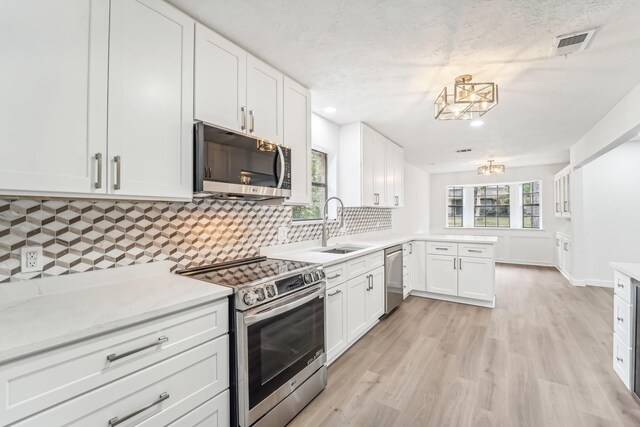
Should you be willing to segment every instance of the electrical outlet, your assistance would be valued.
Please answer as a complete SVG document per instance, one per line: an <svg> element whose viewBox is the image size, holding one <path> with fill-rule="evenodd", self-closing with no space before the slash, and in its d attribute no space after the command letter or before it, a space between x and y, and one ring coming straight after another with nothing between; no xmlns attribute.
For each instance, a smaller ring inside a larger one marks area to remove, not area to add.
<svg viewBox="0 0 640 427"><path fill-rule="evenodd" d="M285 226L282 226L278 227L278 242L281 243L285 243L288 239L288 228Z"/></svg>
<svg viewBox="0 0 640 427"><path fill-rule="evenodd" d="M21 272L25 273L34 272L38 272L42 271L43 267L43 251L42 247L22 247L21 250Z"/></svg>

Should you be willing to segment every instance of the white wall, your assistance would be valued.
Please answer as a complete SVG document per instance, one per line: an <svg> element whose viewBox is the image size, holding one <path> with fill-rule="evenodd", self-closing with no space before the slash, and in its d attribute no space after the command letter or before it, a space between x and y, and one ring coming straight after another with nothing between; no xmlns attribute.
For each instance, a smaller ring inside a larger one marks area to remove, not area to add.
<svg viewBox="0 0 640 427"><path fill-rule="evenodd" d="M392 209L392 228L394 232L405 234L406 233L427 233L429 226L429 197L430 187L429 183L430 175L425 171L419 167L405 161L404 166L404 208Z"/></svg>
<svg viewBox="0 0 640 427"><path fill-rule="evenodd" d="M571 229L568 220L556 218L554 214L554 175L566 165L560 164L511 168L507 167L505 174L494 176L478 176L475 171L470 171L450 173L432 174L430 178L430 232L437 234L466 234L499 236L499 241L496 247L496 257L497 261L543 265L553 265L555 256L554 241L556 231L562 231L566 232ZM542 212L543 230L458 228L446 228L446 190L449 185L481 184L485 185L506 182L534 181L539 179L542 183Z"/></svg>
<svg viewBox="0 0 640 427"><path fill-rule="evenodd" d="M582 168L583 224L582 230L584 243L583 255L585 259L583 263L583 271L576 271L587 284L597 284L612 282L612 270L607 264L612 261L625 262L640 262L640 142L629 142L618 147L591 162Z"/></svg>

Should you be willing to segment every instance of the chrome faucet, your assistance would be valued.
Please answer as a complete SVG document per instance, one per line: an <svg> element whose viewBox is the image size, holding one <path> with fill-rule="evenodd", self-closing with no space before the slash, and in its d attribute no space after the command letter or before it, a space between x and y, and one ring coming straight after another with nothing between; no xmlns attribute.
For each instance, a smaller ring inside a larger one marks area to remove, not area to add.
<svg viewBox="0 0 640 427"><path fill-rule="evenodd" d="M344 207L343 203L341 199L337 197L330 197L325 201L323 211L324 211L322 227L322 247L327 247L327 242L330 237L328 234L327 225L328 215L328 211L327 209L329 201L334 199L338 201L341 205L340 214L340 229L344 228Z"/></svg>

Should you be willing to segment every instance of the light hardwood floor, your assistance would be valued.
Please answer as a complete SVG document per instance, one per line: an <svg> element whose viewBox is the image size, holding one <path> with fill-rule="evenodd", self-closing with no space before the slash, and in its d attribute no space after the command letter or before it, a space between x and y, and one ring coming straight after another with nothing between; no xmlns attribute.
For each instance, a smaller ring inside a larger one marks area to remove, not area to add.
<svg viewBox="0 0 640 427"><path fill-rule="evenodd" d="M382 321L329 367L329 386L289 425L296 426L588 426L640 426L640 408L612 370L612 290L592 287L574 288L553 268L513 266L501 264L497 269L497 306L494 310L415 297L410 297L387 319Z"/></svg>

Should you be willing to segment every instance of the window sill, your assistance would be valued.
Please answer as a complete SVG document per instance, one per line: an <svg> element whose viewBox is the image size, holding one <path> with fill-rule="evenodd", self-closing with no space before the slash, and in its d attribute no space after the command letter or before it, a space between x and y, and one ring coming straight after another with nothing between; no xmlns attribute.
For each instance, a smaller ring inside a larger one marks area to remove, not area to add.
<svg viewBox="0 0 640 427"><path fill-rule="evenodd" d="M500 227L455 227L445 226L445 229L452 230L457 230L455 229L464 230L492 230L515 231L531 231L535 232L542 231L547 231L543 228L522 228Z"/></svg>

